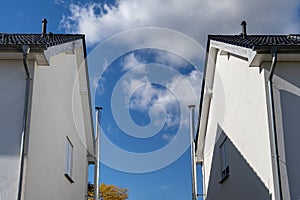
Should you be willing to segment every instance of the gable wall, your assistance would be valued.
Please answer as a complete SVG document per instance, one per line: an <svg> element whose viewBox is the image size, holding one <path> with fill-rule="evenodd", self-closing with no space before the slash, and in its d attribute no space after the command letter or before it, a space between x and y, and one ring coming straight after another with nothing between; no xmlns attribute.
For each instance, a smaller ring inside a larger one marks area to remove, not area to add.
<svg viewBox="0 0 300 200"><path fill-rule="evenodd" d="M63 52L50 58L50 66L35 66L35 71L32 102L32 111L26 176L25 193L25 199L43 199L47 200L58 199L83 199L86 193L87 181L87 154L86 137L82 108L81 90L78 80L78 64L76 58L76 51L67 53ZM67 137L69 138L74 147L73 168L73 174L72 178L75 183L71 183L64 175L65 171L65 165L66 145Z"/></svg>
<svg viewBox="0 0 300 200"><path fill-rule="evenodd" d="M257 68L249 68L248 62L232 55L220 55L220 52L217 57L212 98L205 141L204 156L204 181L205 189L208 199L268 199L273 192L273 184L268 122L264 76L264 72ZM219 182L221 179L220 146L226 136L228 137L229 145L227 150L230 173L229 177L221 184Z"/></svg>

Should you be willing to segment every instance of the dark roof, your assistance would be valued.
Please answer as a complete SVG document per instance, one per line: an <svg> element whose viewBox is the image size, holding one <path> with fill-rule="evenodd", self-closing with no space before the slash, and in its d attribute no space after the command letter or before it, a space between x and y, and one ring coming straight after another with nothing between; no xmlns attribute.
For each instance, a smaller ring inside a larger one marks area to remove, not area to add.
<svg viewBox="0 0 300 200"><path fill-rule="evenodd" d="M0 48L3 47L14 47L22 45L37 46L45 49L49 47L69 42L80 39L84 39L84 35L78 34L54 34L50 33L43 36L40 34L16 34L0 33Z"/></svg>
<svg viewBox="0 0 300 200"><path fill-rule="evenodd" d="M261 49L269 49L272 47L276 47L289 49L293 48L294 50L295 48L300 49L300 35L246 35L248 36L244 37L241 35L209 35L208 38L209 40L213 40L222 42L238 46L254 49L254 50Z"/></svg>

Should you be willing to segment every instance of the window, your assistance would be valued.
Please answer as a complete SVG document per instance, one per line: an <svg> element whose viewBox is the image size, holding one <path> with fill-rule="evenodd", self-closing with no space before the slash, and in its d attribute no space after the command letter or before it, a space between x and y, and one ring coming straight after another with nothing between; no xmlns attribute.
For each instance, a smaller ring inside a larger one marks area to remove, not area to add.
<svg viewBox="0 0 300 200"><path fill-rule="evenodd" d="M225 138L225 139L220 146L220 150L221 164L221 179L220 183L222 183L229 175L229 169L228 158L228 154L227 150L228 146L227 138Z"/></svg>
<svg viewBox="0 0 300 200"><path fill-rule="evenodd" d="M74 183L73 178L72 180L72 175L73 159L73 146L71 142L67 136L66 147L65 170L65 175L68 180L72 183Z"/></svg>

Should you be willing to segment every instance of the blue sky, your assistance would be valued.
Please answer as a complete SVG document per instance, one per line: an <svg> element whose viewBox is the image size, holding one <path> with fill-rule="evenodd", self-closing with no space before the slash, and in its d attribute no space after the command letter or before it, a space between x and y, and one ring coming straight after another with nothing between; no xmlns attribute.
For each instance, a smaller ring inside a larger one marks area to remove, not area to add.
<svg viewBox="0 0 300 200"><path fill-rule="evenodd" d="M188 118L188 102L199 102L199 97L192 101L192 97L184 97L185 89L177 85L186 83L197 86L193 87L200 95L201 72L183 58L163 50L145 48L127 52L111 62L102 74L96 92L96 104L104 107L101 120L102 128L101 159L104 164L101 167L101 180L104 182L130 188L130 199L187 199L191 199L191 167L189 143ZM105 144L104 135L115 146L123 150L122 157L118 157L120 153ZM129 119L130 117L137 127L129 127L125 119ZM150 132L140 130L153 122L154 129L147 128ZM171 144L179 134L183 135L178 144ZM130 160L132 153L144 158ZM161 149L169 145L166 156ZM159 152L155 158L151 153L156 151ZM158 77L163 77L158 81L154 81ZM167 162L168 157L175 157ZM146 158L150 163L143 163ZM123 108L129 111L127 115ZM119 104L122 108L118 109ZM179 151L176 155L175 150Z"/></svg>
<svg viewBox="0 0 300 200"><path fill-rule="evenodd" d="M105 107L102 114L101 182L129 188L129 200L191 199L191 181L187 105L196 102L199 98L207 35L212 34L237 34L241 32L240 21L247 20L249 34L280 34L299 33L300 29L299 18L299 2L295 0L256 0L250 1L228 0L206 1L202 0L170 1L155 0L147 1L133 0L103 1L49 0L42 1L34 0L21 1L13 0L2 2L1 20L0 24L1 32L18 33L41 33L41 18L48 18L48 31L55 33L85 33L89 56L88 61L91 68L91 87L93 91L93 104ZM199 169L198 189L201 194L201 170ZM155 27L147 30L143 27Z"/></svg>

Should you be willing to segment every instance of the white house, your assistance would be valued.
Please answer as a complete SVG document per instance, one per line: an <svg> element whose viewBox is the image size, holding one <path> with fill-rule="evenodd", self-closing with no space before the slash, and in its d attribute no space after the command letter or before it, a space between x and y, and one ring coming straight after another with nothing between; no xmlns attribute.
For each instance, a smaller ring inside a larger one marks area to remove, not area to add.
<svg viewBox="0 0 300 200"><path fill-rule="evenodd" d="M200 104L200 112L196 151L197 162L202 164L204 192L205 199L211 200L230 199L274 199L279 200L300 199L300 161L299 157L300 147L299 143L300 139L300 35L246 35L246 22L243 22L243 33L239 35L212 35L208 37L206 62L203 83L202 98Z"/></svg>
<svg viewBox="0 0 300 200"><path fill-rule="evenodd" d="M34 200L41 199L46 200L61 199L84 200L87 189L87 180L88 164L95 162L95 146L87 67L85 60L86 52L84 35L58 34L46 33L46 21L43 21L43 34L10 34L0 33L0 85L1 89L0 104L0 200Z"/></svg>

